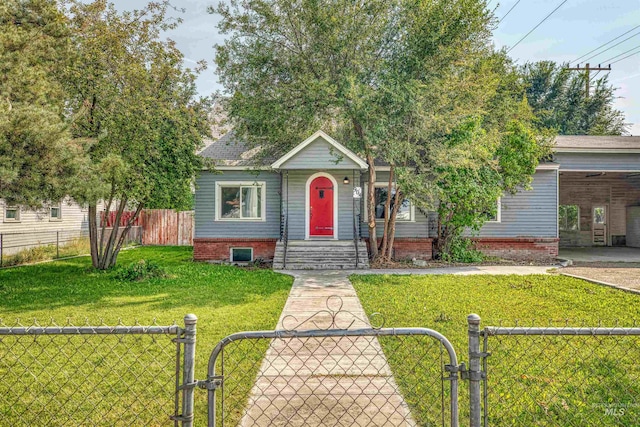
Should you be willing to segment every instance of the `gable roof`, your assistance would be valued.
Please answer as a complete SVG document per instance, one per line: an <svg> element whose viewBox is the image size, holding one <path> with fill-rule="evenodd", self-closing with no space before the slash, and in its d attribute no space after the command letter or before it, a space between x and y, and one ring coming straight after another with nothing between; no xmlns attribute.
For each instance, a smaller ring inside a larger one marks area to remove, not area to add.
<svg viewBox="0 0 640 427"><path fill-rule="evenodd" d="M262 158L258 161L257 155L261 148L251 148L243 141L237 139L232 131L227 133L220 138L212 142L208 142L206 146L199 154L203 157L213 159L217 167L226 168L268 168L276 159L266 159ZM640 152L640 136L613 136L561 135L555 139L555 152L612 153L621 153ZM389 166L386 162L376 159L375 166ZM353 153L327 135L334 142L355 156ZM308 143L314 140L313 136L304 141ZM297 147L287 153L284 157L294 151Z"/></svg>
<svg viewBox="0 0 640 427"><path fill-rule="evenodd" d="M640 152L640 137L636 136L602 136L580 135L561 135L556 137L555 152L573 152L596 153L602 153L606 152L615 153L619 153Z"/></svg>
<svg viewBox="0 0 640 427"><path fill-rule="evenodd" d="M359 168L364 170L368 169L367 163L361 158L321 130L316 131L316 132L294 148L271 164L272 169L280 169L284 164L292 159L319 138L320 138L327 142L329 145L347 158L354 162Z"/></svg>
<svg viewBox="0 0 640 427"><path fill-rule="evenodd" d="M200 156L214 160L216 166L239 167L244 167L249 168L253 166L262 166L256 163L257 154L260 152L260 147L251 148L244 142L235 137L234 131L230 131L218 139L212 142L210 141L205 142L205 148L198 153ZM262 162L267 164L273 161L273 159L263 159Z"/></svg>

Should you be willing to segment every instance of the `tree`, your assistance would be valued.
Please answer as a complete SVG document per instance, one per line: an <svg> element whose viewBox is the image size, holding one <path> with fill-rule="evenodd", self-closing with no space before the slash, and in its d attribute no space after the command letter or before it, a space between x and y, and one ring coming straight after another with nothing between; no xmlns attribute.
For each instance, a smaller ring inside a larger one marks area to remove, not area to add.
<svg viewBox="0 0 640 427"><path fill-rule="evenodd" d="M534 112L537 116L541 127L556 129L560 135L621 135L627 133L627 127L623 113L613 107L614 95L614 88L608 82L608 74L592 82L593 91L589 95L585 91L585 85L586 73L578 73L566 69L569 64L558 64L549 60L525 64L522 68L523 78L527 88L527 97Z"/></svg>
<svg viewBox="0 0 640 427"><path fill-rule="evenodd" d="M175 26L166 19L167 3L149 3L144 9L119 14L111 4L98 0L89 4L73 3L69 10L73 38L74 54L64 76L68 98L73 137L90 141L85 162L81 165L73 195L78 200L87 202L89 206L89 229L93 266L102 270L114 266L126 235L143 207L184 208L189 206L193 179L201 164L195 152L208 132L206 99L195 99L195 73L182 68L183 56L172 41L161 41L159 31ZM105 220L99 232L97 221L97 205L100 200L105 200L105 212L116 211L112 232L107 233ZM120 230L120 225L126 210L133 211Z"/></svg>
<svg viewBox="0 0 640 427"><path fill-rule="evenodd" d="M82 145L76 141L72 141L64 120L64 91L57 77L64 66L70 47L68 21L54 0L9 0L0 4L0 197L7 203L35 208L49 201L57 201L67 194L70 179L76 172L76 159L82 155Z"/></svg>
<svg viewBox="0 0 640 427"><path fill-rule="evenodd" d="M396 212L405 196L428 209L436 204L438 174L444 165L473 167L491 151L485 144L497 144L508 131L508 122L519 119L505 114L493 115L492 109L502 108L518 95L523 96L523 87L504 83L511 66L504 53L494 51L491 41L492 16L483 0L376 0L361 2L346 0L303 0L292 2L285 0L261 0L246 2L233 1L211 10L221 16L219 29L230 37L217 48L216 65L227 96L226 109L237 136L255 147L261 146L264 156L280 155L319 127L338 136L341 141L364 157L369 165L367 202L368 206L369 251L372 258L390 259L393 248ZM388 196L380 245L377 239L375 208L376 157L392 165L387 189ZM482 140L470 140L463 147L449 144L451 134L476 116L487 129Z"/></svg>

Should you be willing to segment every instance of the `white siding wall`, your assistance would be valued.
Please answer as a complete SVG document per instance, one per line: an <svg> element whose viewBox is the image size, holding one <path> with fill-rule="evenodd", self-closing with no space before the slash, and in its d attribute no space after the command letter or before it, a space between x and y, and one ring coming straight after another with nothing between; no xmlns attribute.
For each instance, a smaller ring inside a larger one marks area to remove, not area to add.
<svg viewBox="0 0 640 427"><path fill-rule="evenodd" d="M35 210L20 209L20 216L19 221L5 221L5 202L0 199L0 212L2 216L0 222L0 231L3 243L3 251L5 255L11 254L23 249L45 243L56 243L56 232L63 232L66 239L75 234L88 233L88 210L84 209L72 200L68 198L61 203L61 220L51 219L48 208Z"/></svg>

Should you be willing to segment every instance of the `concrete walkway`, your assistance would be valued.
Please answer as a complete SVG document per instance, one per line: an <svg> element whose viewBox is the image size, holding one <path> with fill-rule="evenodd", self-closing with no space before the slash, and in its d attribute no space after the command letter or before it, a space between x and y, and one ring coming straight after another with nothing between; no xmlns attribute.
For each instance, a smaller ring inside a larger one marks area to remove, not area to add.
<svg viewBox="0 0 640 427"><path fill-rule="evenodd" d="M305 338L272 340L262 364L241 421L241 426L411 426L415 425L407 405L402 397L377 339L370 337L344 337L340 338ZM465 267L425 269L347 270L280 271L295 277L293 286L276 329L300 330L321 329L355 329L371 326L355 291L348 278L350 274L456 274L461 275L484 274L547 274L548 266L476 266Z"/></svg>
<svg viewBox="0 0 640 427"><path fill-rule="evenodd" d="M376 337L338 337L332 338L305 338L273 340L266 354L241 422L241 426L411 426L415 425L395 381ZM278 324L278 329L356 329L370 326L366 316L346 271L294 272L295 281ZM335 295L341 298L329 298Z"/></svg>
<svg viewBox="0 0 640 427"><path fill-rule="evenodd" d="M561 248L559 252L559 257L565 259L569 259L575 262L582 262L586 263L599 262L615 262L640 263L640 248L624 247L586 247L584 248Z"/></svg>

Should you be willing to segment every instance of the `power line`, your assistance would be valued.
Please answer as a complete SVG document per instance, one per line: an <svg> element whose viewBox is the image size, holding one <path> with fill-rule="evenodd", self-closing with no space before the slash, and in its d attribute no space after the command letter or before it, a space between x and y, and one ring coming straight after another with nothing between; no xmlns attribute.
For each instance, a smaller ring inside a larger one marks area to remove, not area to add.
<svg viewBox="0 0 640 427"><path fill-rule="evenodd" d="M544 18L513 46L507 50L507 54L508 53L512 50L525 39L543 23L552 15L564 4L569 0L563 0L559 5Z"/></svg>
<svg viewBox="0 0 640 427"><path fill-rule="evenodd" d="M634 47L633 48L626 51L608 59L604 61L601 62L605 63L609 63L609 61L610 61L628 53L639 48L640 48L640 45Z"/></svg>
<svg viewBox="0 0 640 427"><path fill-rule="evenodd" d="M590 51L573 61L575 63L579 61L581 59L605 46L614 41L620 38L638 28L640 28L640 25L637 25L637 26L620 35L609 41L605 43Z"/></svg>
<svg viewBox="0 0 640 427"><path fill-rule="evenodd" d="M500 24L511 12L520 2L522 0L518 0L507 12L499 21L498 24Z"/></svg>
<svg viewBox="0 0 640 427"><path fill-rule="evenodd" d="M630 36L610 47L586 59L585 61L588 61L602 54L603 53L608 51L632 38L637 36L640 35L640 32Z"/></svg>
<svg viewBox="0 0 640 427"><path fill-rule="evenodd" d="M637 54L640 53L640 51L638 51L636 52L631 54L615 61L611 63L614 64L628 58Z"/></svg>

